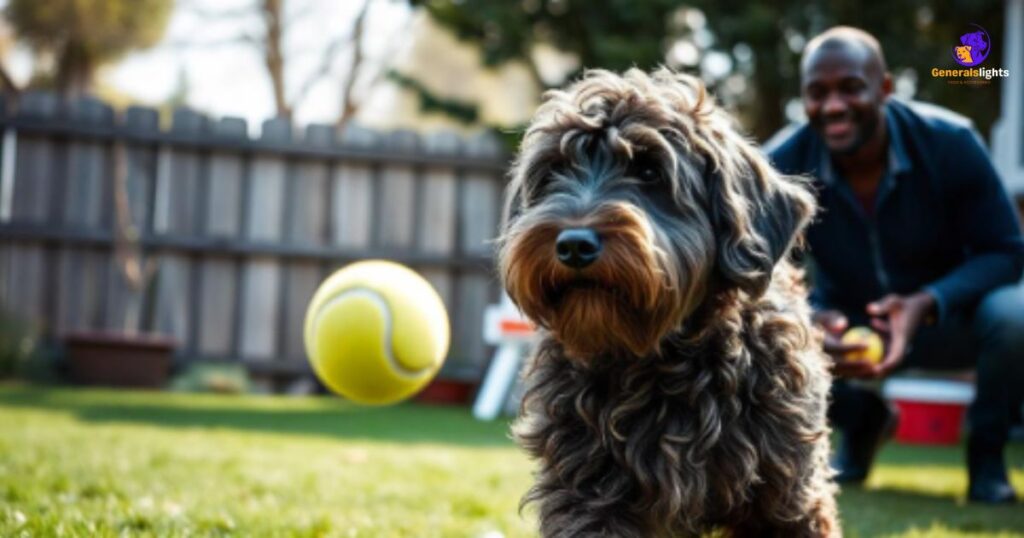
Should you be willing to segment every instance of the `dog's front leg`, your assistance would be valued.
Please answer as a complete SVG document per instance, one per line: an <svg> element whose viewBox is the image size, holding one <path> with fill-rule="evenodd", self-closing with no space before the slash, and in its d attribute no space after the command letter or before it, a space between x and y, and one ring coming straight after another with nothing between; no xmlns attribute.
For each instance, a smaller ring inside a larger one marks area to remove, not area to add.
<svg viewBox="0 0 1024 538"><path fill-rule="evenodd" d="M565 386L555 387L548 393L540 386L526 395L522 414L513 427L516 440L539 465L534 484L523 500L523 504L536 506L541 536L548 538L581 538L585 537L650 538L654 533L647 532L640 517L627 505L629 488L615 480L622 477L596 439L569 405L562 405L561 399L571 392ZM554 399L556 405L544 405Z"/></svg>

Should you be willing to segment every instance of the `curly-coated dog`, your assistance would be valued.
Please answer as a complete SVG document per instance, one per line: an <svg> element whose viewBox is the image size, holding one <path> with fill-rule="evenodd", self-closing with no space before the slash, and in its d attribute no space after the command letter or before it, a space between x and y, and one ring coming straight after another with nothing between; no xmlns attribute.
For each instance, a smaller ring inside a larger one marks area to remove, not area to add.
<svg viewBox="0 0 1024 538"><path fill-rule="evenodd" d="M696 78L662 69L650 75L635 69L620 75L594 70L563 91L548 92L525 135L506 196L506 213L500 243L499 266L506 289L522 311L542 328L544 337L524 370L527 391L513 432L520 444L540 463L535 483L523 503L537 503L541 535L552 537L608 536L613 537L693 536L711 532L732 536L839 536L829 458L826 401L830 378L819 332L810 325L802 274L788 261L788 252L815 211L815 200L804 181L777 174L753 145L737 133L729 116L716 105Z"/></svg>

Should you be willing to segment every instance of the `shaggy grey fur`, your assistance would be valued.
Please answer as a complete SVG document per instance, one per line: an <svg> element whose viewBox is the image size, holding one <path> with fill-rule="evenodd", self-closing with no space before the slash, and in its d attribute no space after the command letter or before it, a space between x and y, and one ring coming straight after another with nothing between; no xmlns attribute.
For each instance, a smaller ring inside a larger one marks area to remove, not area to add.
<svg viewBox="0 0 1024 538"><path fill-rule="evenodd" d="M539 462L536 482L523 501L536 503L543 537L613 536L618 537L694 536L713 531L732 536L839 536L825 415L830 379L819 333L810 326L801 273L787 260L787 253L814 212L814 199L801 179L779 176L714 103L697 79L663 69L654 73L592 71L568 89L548 93L524 138L508 189L499 263L504 285L520 308L543 328L544 338L524 371L528 388L514 433L519 443ZM554 244L560 230L582 226L596 231L603 245L599 260L582 270L558 263Z"/></svg>

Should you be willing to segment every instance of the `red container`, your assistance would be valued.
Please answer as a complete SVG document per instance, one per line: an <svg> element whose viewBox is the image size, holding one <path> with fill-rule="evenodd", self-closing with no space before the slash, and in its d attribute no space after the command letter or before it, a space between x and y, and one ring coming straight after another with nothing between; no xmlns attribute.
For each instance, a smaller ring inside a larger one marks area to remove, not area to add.
<svg viewBox="0 0 1024 538"><path fill-rule="evenodd" d="M941 380L919 379L892 379L885 384L884 395L896 404L900 412L899 424L895 436L897 441L908 444L951 445L958 443L961 436L961 428L967 406L973 399L973 388L969 383Z"/></svg>
<svg viewBox="0 0 1024 538"><path fill-rule="evenodd" d="M457 380L439 378L434 380L416 396L416 400L420 402L436 404L450 404L461 405L468 402L474 388L474 383Z"/></svg>

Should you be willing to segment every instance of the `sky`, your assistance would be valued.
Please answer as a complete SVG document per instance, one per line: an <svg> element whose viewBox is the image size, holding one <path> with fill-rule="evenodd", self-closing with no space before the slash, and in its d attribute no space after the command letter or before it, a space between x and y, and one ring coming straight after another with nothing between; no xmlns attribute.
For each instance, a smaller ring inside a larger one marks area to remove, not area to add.
<svg viewBox="0 0 1024 538"><path fill-rule="evenodd" d="M150 49L133 53L100 72L100 82L142 103L156 104L165 101L177 89L182 72L188 78L188 105L216 117L235 116L248 119L251 130L265 119L274 116L274 102L270 80L264 67L261 52L256 46L238 41L237 37L247 33L257 35L262 31L257 9L245 10L260 0L177 0L164 37L160 43ZM291 21L285 31L286 93L293 95L309 76L318 69L324 52L333 40L349 35L363 0L285 0L286 21ZM382 56L394 55L395 39L400 39L411 17L411 10L404 0L370 0L372 4L367 19L364 46L368 64L376 64ZM332 73L316 84L296 110L295 119L297 123L334 122L340 107L340 91L351 55L351 47L345 47L336 53ZM6 59L15 79L26 80L31 72L31 55L20 49Z"/></svg>

